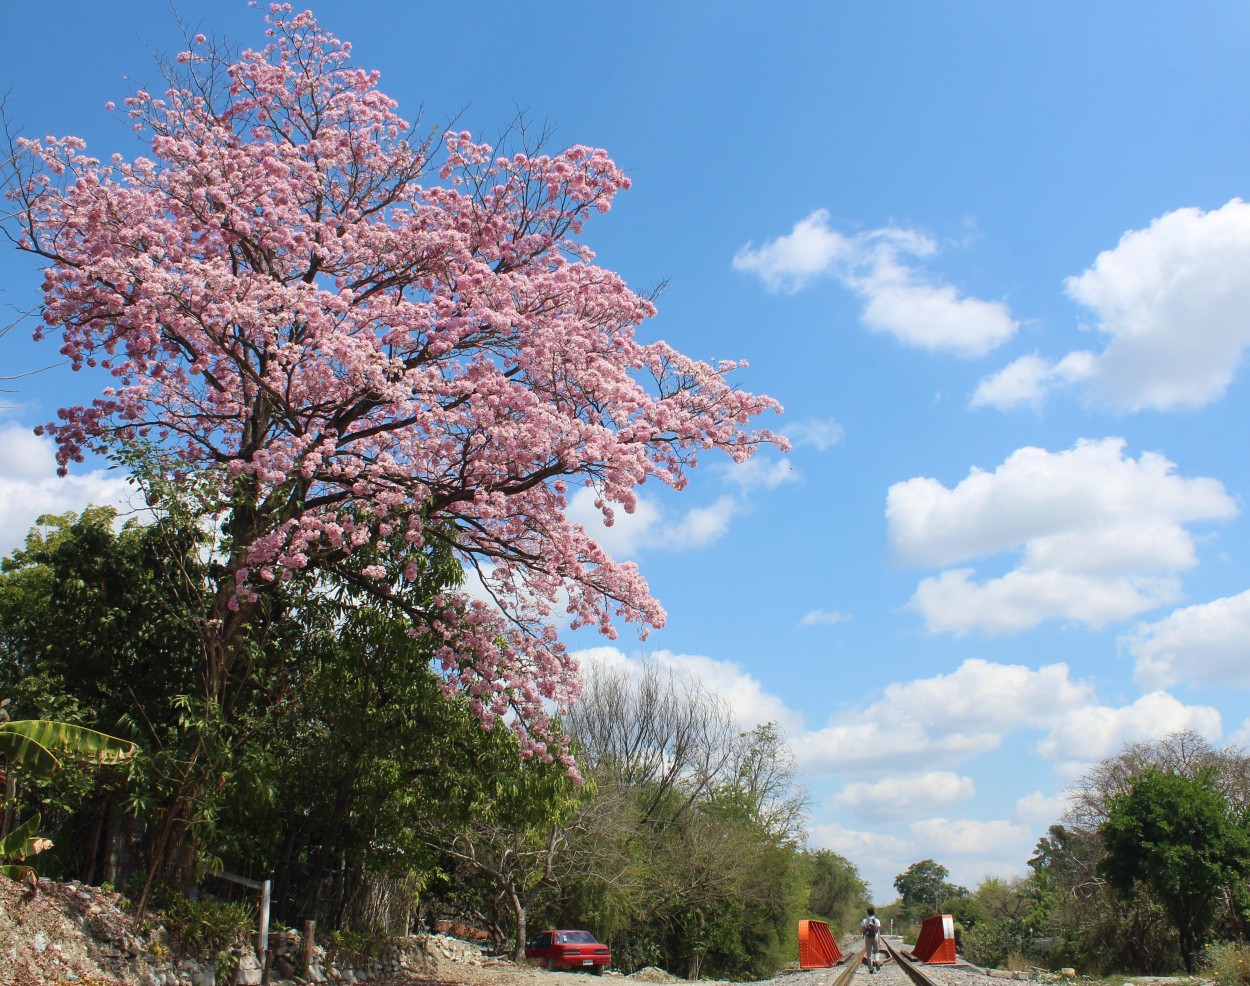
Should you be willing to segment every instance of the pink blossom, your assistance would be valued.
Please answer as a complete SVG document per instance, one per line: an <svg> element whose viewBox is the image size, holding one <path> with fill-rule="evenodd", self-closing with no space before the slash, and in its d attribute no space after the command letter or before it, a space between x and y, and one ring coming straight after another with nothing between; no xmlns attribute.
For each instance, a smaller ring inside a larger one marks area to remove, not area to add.
<svg viewBox="0 0 1250 986"><path fill-rule="evenodd" d="M586 221L607 210L630 181L601 148L495 150L466 131L445 134L440 146L424 148L371 73L349 65L349 46L286 4L274 4L266 48L245 51L211 88L189 77L156 100L140 89L125 101L135 127L149 138L149 155L98 166L75 137L16 143L32 178L16 193L23 248L49 259L44 284L44 323L76 370L106 360L115 379L88 405L67 408L42 429L56 438L60 466L150 431L203 484L206 512L219 512L235 540L216 632L240 633L259 598L294 573L350 563L358 552L372 552L360 591L385 595L423 572L431 547L449 542L461 561L480 570L498 607L450 590L429 604L411 632L435 640L446 692L470 695L484 726L505 719L520 732L527 755L567 760L549 715L576 698L579 673L555 632L554 612L613 638L623 622L645 633L666 619L635 565L616 561L566 513L569 486L590 485L605 520L634 507L638 485L649 480L681 489L700 452L719 450L740 461L776 437L750 423L777 403L732 386L733 363L710 365L638 334L656 309L613 272L597 266L582 234ZM196 57L188 72L212 72L216 63ZM208 89L224 94L220 106L202 97Z"/></svg>

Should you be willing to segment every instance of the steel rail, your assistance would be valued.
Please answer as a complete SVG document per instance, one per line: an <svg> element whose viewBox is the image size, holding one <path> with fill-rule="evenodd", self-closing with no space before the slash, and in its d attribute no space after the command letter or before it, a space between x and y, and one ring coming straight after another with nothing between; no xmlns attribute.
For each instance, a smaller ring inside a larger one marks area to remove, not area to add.
<svg viewBox="0 0 1250 986"><path fill-rule="evenodd" d="M896 965L903 970L916 986L941 986L926 973L920 964L907 957L883 936L881 940Z"/></svg>
<svg viewBox="0 0 1250 986"><path fill-rule="evenodd" d="M862 961L864 950L862 945L856 949L847 952L843 960L845 967L834 982L833 986L848 986Z"/></svg>

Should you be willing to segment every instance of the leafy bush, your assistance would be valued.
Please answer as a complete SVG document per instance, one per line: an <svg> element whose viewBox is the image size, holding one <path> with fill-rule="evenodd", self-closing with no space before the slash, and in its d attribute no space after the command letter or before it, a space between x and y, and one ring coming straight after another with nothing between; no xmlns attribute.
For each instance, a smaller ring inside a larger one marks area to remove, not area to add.
<svg viewBox="0 0 1250 986"><path fill-rule="evenodd" d="M154 897L153 904L171 938L184 951L200 958L213 960L216 964L218 983L231 981L238 961L236 949L247 944L254 924L252 909L245 905L213 898L192 899L176 891L162 891Z"/></svg>
<svg viewBox="0 0 1250 986"><path fill-rule="evenodd" d="M345 929L332 930L327 937L326 946L329 951L344 959L355 962L368 962L379 957L385 948L394 938L383 929L375 928L368 931L353 931Z"/></svg>
<svg viewBox="0 0 1250 986"><path fill-rule="evenodd" d="M1209 947L1206 951L1207 962L1219 986L1250 986L1250 952L1239 943L1222 943Z"/></svg>

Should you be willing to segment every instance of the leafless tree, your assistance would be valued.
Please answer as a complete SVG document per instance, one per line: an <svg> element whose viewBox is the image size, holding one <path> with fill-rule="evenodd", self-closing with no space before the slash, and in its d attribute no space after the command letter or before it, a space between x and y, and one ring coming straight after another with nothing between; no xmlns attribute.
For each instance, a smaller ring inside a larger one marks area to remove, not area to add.
<svg viewBox="0 0 1250 986"><path fill-rule="evenodd" d="M733 779L741 757L741 738L728 703L692 678L648 660L635 675L621 669L597 669L589 679L566 724L585 773L601 787L619 786L641 794L640 806L645 822L660 829L672 823L700 799Z"/></svg>
<svg viewBox="0 0 1250 986"><path fill-rule="evenodd" d="M1130 743L1116 757L1101 761L1069 788L1071 805L1063 821L1082 829L1093 831L1106 819L1108 802L1115 796L1128 791L1133 777L1149 767L1191 778L1199 768L1214 767L1217 771L1217 784L1236 808L1250 805L1250 758L1242 747L1215 748L1199 734L1191 729L1172 733L1157 741Z"/></svg>

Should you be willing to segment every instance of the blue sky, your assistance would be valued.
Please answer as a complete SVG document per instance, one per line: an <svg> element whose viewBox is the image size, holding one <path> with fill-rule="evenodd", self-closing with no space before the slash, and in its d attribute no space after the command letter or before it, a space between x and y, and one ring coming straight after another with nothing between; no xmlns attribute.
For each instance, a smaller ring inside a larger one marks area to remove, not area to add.
<svg viewBox="0 0 1250 986"><path fill-rule="evenodd" d="M740 385L780 399L793 453L760 455L746 469L706 460L681 496L645 488L640 512L604 535L615 552L638 560L670 618L645 644L574 637L588 668L650 656L691 670L728 697L744 724L774 718L786 730L813 798L810 843L844 852L886 902L894 876L922 857L941 861L959 883L1022 872L1035 841L1061 813L1063 789L1090 764L1132 742L1191 727L1216 744L1250 742L1250 538L1246 348L1250 343L1250 145L1246 110L1250 8L1244 3L832 3L410 4L334 0L313 7L407 114L493 136L520 110L556 127L556 141L606 147L635 183L585 235L600 260L640 288L668 279L658 317L643 330L703 359L748 359ZM165 0L70 2L10 10L0 85L23 132L82 135L95 154L135 153L126 127L102 107L157 74L147 48L172 55L181 38ZM90 399L90 381L60 368L15 382L0 414L0 551L17 545L37 513L119 496L121 477L92 467L56 481L49 449L29 431L63 404ZM190 27L260 45L260 16L241 2L183 0L177 7ZM0 252L0 304L35 307L39 275L25 257ZM30 370L56 359L19 324L1 344L0 373Z"/></svg>

